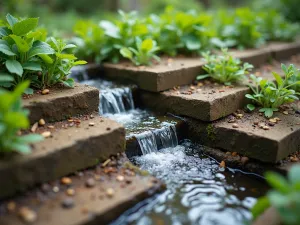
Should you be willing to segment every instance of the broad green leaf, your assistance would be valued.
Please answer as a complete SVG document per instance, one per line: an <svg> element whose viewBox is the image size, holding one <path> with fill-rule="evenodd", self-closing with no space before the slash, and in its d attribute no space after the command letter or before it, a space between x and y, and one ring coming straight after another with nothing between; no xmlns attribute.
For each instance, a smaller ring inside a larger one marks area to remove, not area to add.
<svg viewBox="0 0 300 225"><path fill-rule="evenodd" d="M54 49L52 49L50 45L44 42L40 41L35 41L33 44L33 45L29 52L28 57L29 58L33 57L34 56L43 54L44 55L54 54L55 53Z"/></svg>
<svg viewBox="0 0 300 225"><path fill-rule="evenodd" d="M17 152L23 154L30 154L31 152L31 151L30 147L26 144L16 143L14 142L10 144L10 148L11 148Z"/></svg>
<svg viewBox="0 0 300 225"><path fill-rule="evenodd" d="M28 80L24 81L23 82L18 84L15 88L13 93L13 97L16 99L22 95L29 86L30 85L30 81Z"/></svg>
<svg viewBox="0 0 300 225"><path fill-rule="evenodd" d="M31 134L27 135L21 136L17 138L17 142L22 143L28 144L31 143L39 142L43 140L44 140L43 136L42 136L38 134Z"/></svg>
<svg viewBox="0 0 300 225"><path fill-rule="evenodd" d="M14 81L14 77L12 76L13 75L0 73L0 82L10 82Z"/></svg>
<svg viewBox="0 0 300 225"><path fill-rule="evenodd" d="M7 70L11 73L16 74L21 77L23 73L23 69L21 64L16 60L7 60L5 63Z"/></svg>
<svg viewBox="0 0 300 225"><path fill-rule="evenodd" d="M5 45L0 43L0 52L1 52L6 55L11 56L15 56L16 54L12 51L8 45Z"/></svg>
<svg viewBox="0 0 300 225"><path fill-rule="evenodd" d="M290 183L294 185L298 184L299 186L300 182L300 165L294 165L290 170L288 174L288 178Z"/></svg>
<svg viewBox="0 0 300 225"><path fill-rule="evenodd" d="M266 209L270 207L270 205L271 205L269 200L268 197L263 197L259 199L258 200L254 206L251 211L252 211L252 216L253 214L254 219L261 215Z"/></svg>
<svg viewBox="0 0 300 225"><path fill-rule="evenodd" d="M150 39L147 39L143 41L141 45L141 50L145 52L147 52L151 50L152 50L152 49L154 45L154 41Z"/></svg>
<svg viewBox="0 0 300 225"><path fill-rule="evenodd" d="M255 100L257 99L250 94L246 94L245 97L249 99Z"/></svg>
<svg viewBox="0 0 300 225"><path fill-rule="evenodd" d="M265 176L265 177L267 181L273 188L282 193L288 193L289 191L289 185L285 178L278 174L271 172L267 172Z"/></svg>
<svg viewBox="0 0 300 225"><path fill-rule="evenodd" d="M49 64L53 64L53 59L49 56L44 54L40 54L39 56L45 63Z"/></svg>
<svg viewBox="0 0 300 225"><path fill-rule="evenodd" d="M21 36L25 35L36 28L38 24L38 18L28 18L23 20L22 20L18 22L13 25L12 30L15 35Z"/></svg>
<svg viewBox="0 0 300 225"><path fill-rule="evenodd" d="M30 47L26 41L19 36L14 35L10 35L10 36L15 42L18 48L19 52L24 53L29 51Z"/></svg>
<svg viewBox="0 0 300 225"><path fill-rule="evenodd" d="M24 67L22 68L26 70L37 71L42 71L42 69L40 63L36 62L27 62L22 65Z"/></svg>
<svg viewBox="0 0 300 225"><path fill-rule="evenodd" d="M65 81L60 81L66 86L72 88L74 87L74 83L75 83L73 79L70 78Z"/></svg>
<svg viewBox="0 0 300 225"><path fill-rule="evenodd" d="M10 112L9 114L5 114L3 117L4 124L5 123L6 123L8 127L16 127L21 129L25 129L29 127L29 121L27 117L21 112Z"/></svg>
<svg viewBox="0 0 300 225"><path fill-rule="evenodd" d="M278 86L282 86L283 84L283 80L278 73L274 72L272 72L273 75L278 85Z"/></svg>
<svg viewBox="0 0 300 225"><path fill-rule="evenodd" d="M255 106L251 104L247 104L247 108L251 111L253 111L255 108Z"/></svg>
<svg viewBox="0 0 300 225"><path fill-rule="evenodd" d="M264 113L267 118L269 118L273 116L273 109L267 108Z"/></svg>
<svg viewBox="0 0 300 225"><path fill-rule="evenodd" d="M18 19L14 17L10 14L9 13L6 15L6 19L10 26L13 27L15 23L16 24L18 21Z"/></svg>
<svg viewBox="0 0 300 225"><path fill-rule="evenodd" d="M123 48L120 50L120 54L125 58L132 59L133 57L132 52L127 48Z"/></svg>
<svg viewBox="0 0 300 225"><path fill-rule="evenodd" d="M120 33L119 35L120 30L118 26L117 26L111 22L106 20L102 20L104 21L100 21L99 25L103 30L104 28L105 34L106 35L110 37L115 38L117 39L120 38Z"/></svg>
<svg viewBox="0 0 300 225"><path fill-rule="evenodd" d="M75 60L78 58L76 57L72 54L66 54L56 53L56 56L61 59Z"/></svg>
<svg viewBox="0 0 300 225"><path fill-rule="evenodd" d="M11 30L10 30L6 27L0 27L0 38L1 38L5 37L11 34L12 33Z"/></svg>
<svg viewBox="0 0 300 225"><path fill-rule="evenodd" d="M196 79L199 80L200 80L210 77L210 75L208 74L204 75L198 75Z"/></svg>
<svg viewBox="0 0 300 225"><path fill-rule="evenodd" d="M88 63L84 60L79 60L75 62L74 61L74 65L84 65Z"/></svg>
<svg viewBox="0 0 300 225"><path fill-rule="evenodd" d="M76 48L77 46L73 44L67 44L63 49L63 50L72 48Z"/></svg>

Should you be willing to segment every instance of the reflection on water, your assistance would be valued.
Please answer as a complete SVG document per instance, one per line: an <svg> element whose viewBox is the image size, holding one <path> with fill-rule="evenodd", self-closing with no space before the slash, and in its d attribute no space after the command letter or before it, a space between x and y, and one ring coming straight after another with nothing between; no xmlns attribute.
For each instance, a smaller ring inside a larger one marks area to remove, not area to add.
<svg viewBox="0 0 300 225"><path fill-rule="evenodd" d="M223 171L219 168L218 164L213 160L197 153L203 147L194 145L189 142L186 142L174 148L160 150L160 152L152 153L142 156L133 158L134 162L157 177L163 180L167 185L167 189L165 192L145 201L140 203L135 207L124 214L116 221L112 224L136 224L140 225L161 224L168 224L179 225L188 224L211 225L243 225L251 220L250 208L255 204L257 198L263 195L267 191L267 187L259 180L251 178L239 173Z"/></svg>

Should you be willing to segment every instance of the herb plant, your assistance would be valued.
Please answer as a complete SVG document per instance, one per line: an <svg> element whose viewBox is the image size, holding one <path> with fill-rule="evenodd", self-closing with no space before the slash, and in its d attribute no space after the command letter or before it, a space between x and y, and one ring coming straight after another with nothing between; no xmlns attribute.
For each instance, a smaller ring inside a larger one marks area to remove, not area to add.
<svg viewBox="0 0 300 225"><path fill-rule="evenodd" d="M283 104L292 102L298 99L297 95L300 95L296 91L292 89L294 85L299 85L300 81L294 80L293 66L291 64L288 68L282 63L282 69L285 75L284 79L277 73L273 71L273 75L276 81L276 82L269 81L260 77L257 77L253 75L250 75L251 80L253 81L253 85L249 85L254 94L246 94L247 98L252 100L255 104L261 107L259 111L264 113L267 118L272 117L273 113L278 110L279 106L283 105ZM248 104L247 107L251 112L256 107L252 104Z"/></svg>
<svg viewBox="0 0 300 225"><path fill-rule="evenodd" d="M300 70L296 68L293 64L292 65L291 63L287 69L287 73L290 73L289 80L288 78L287 84L290 85L295 83L297 84L293 85L290 87L296 91L296 92L300 92L300 84L296 83L299 82L300 80Z"/></svg>
<svg viewBox="0 0 300 225"><path fill-rule="evenodd" d="M26 89L29 85L29 81L26 81L19 84L15 87L14 91L10 92L4 89L0 89L0 153L16 152L24 154L30 153L30 148L29 144L35 142L43 140L43 136L36 134L32 134L20 136L18 134L19 129L25 129L29 127L29 121L27 117L28 115L28 110L22 108L21 103L21 95ZM0 81L9 81L13 77L5 75L0 76Z"/></svg>
<svg viewBox="0 0 300 225"><path fill-rule="evenodd" d="M65 54L63 51L67 49L77 47L74 45L65 45L62 41L51 38L47 38L47 34L45 30L41 29L36 29L38 25L38 18L18 19L9 14L5 17L7 21L4 26L0 26L0 73L4 73L12 77L11 82L0 82L0 86L8 88L12 88L18 84L26 80L31 80L30 88L25 92L29 94L33 92L33 88L41 88L58 83L62 83L72 88L74 83L66 78L69 73L71 67L77 64L82 64L86 63L82 61L76 62L76 57L71 54Z"/></svg>
<svg viewBox="0 0 300 225"><path fill-rule="evenodd" d="M204 79L209 77L218 82L227 85L231 85L232 83L236 83L245 79L245 75L249 73L249 72L253 67L253 65L246 63L242 64L240 60L235 58L228 53L227 49L222 49L222 55L212 55L208 52L209 53L204 53L203 56L207 62L207 64L202 68L209 74L203 75L199 75L196 80L199 80Z"/></svg>
<svg viewBox="0 0 300 225"><path fill-rule="evenodd" d="M300 165L294 165L288 173L288 177L287 179L277 173L269 172L265 176L267 181L273 189L268 192L267 196L260 198L252 210L253 217L255 218L265 211L268 207L272 206L276 209L279 214L282 223L286 225L296 225L300 224L300 171Z"/></svg>
<svg viewBox="0 0 300 225"><path fill-rule="evenodd" d="M120 51L121 55L126 58L130 59L134 64L138 66L141 65L149 65L152 63L152 59L154 59L159 62L160 58L156 55L156 53L159 49L159 48L154 40L150 39L146 39L142 41L140 38L136 38L136 48L128 47L130 48L122 48Z"/></svg>

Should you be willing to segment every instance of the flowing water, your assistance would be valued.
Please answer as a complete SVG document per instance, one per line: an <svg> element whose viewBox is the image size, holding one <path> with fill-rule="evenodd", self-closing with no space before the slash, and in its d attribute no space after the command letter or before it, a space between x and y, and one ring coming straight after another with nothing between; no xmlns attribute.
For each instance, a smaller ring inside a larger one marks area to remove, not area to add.
<svg viewBox="0 0 300 225"><path fill-rule="evenodd" d="M179 145L176 134L175 121L162 117L158 117L147 111L135 108L131 88L117 85L113 82L102 80L88 80L84 70L79 69L75 74L81 82L95 87L100 90L100 103L99 110L100 114L122 123L127 131L127 138L134 136L137 140L143 156L133 156L132 161L166 183L167 189L162 193L139 203L119 217L112 225L163 225L167 224L176 225L245 225L251 220L251 209L258 197L264 195L268 189L265 183L254 177L247 176L240 171L219 169L219 163L200 152L205 147L185 141Z"/></svg>
<svg viewBox="0 0 300 225"><path fill-rule="evenodd" d="M202 146L196 145L186 141L174 148L167 148L149 153L142 156L134 157L132 160L143 169L148 171L155 176L163 180L167 185L166 191L138 204L133 208L129 210L116 221L111 224L114 225L128 224L143 225L169 224L176 225L190 224L194 225L243 225L248 223L251 219L251 215L250 210L255 203L258 197L264 195L267 190L267 186L261 181L256 178L245 175L235 170L225 171L219 168L219 163L201 153Z"/></svg>

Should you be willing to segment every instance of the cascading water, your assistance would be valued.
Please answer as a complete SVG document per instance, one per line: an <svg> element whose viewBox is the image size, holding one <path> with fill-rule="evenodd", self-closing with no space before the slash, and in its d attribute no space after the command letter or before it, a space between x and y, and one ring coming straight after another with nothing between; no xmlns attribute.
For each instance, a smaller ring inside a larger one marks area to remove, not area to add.
<svg viewBox="0 0 300 225"><path fill-rule="evenodd" d="M178 144L178 142L175 125L171 124L170 124L158 129L151 131L147 131L140 134L135 135L136 138L139 144L142 154L145 155L153 152L157 152L159 149L172 148L176 147Z"/></svg>
<svg viewBox="0 0 300 225"><path fill-rule="evenodd" d="M131 89L127 87L123 88L117 88L105 90L101 91L100 96L100 100L99 111L101 115L108 114L115 114L125 112L125 111L134 109L134 103Z"/></svg>
<svg viewBox="0 0 300 225"><path fill-rule="evenodd" d="M79 82L84 81L89 79L89 77L86 70L84 66L77 66L72 69L70 77L74 79L75 81Z"/></svg>

